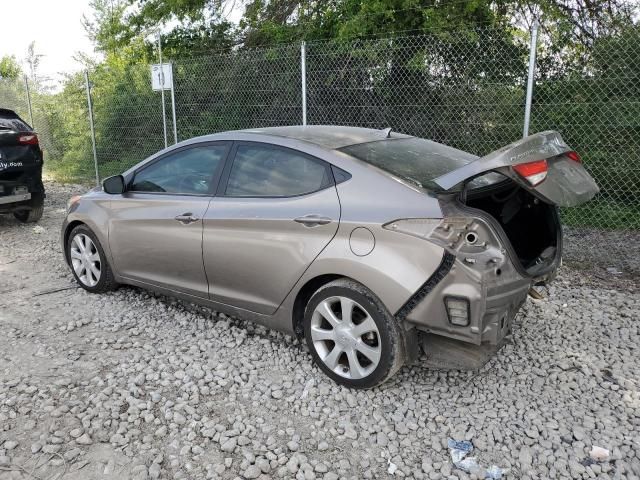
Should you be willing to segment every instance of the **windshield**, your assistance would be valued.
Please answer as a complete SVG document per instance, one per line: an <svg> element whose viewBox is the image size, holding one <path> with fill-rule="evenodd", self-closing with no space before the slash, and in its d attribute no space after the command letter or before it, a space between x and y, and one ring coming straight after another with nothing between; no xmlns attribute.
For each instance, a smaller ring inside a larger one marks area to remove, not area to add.
<svg viewBox="0 0 640 480"><path fill-rule="evenodd" d="M391 139L358 144L345 147L339 150L360 160L375 166L393 175L427 190L436 192L444 190L432 181L436 178L459 168L478 159L475 155L441 144L420 138L412 137L411 138ZM501 175L485 175L470 182L469 187L474 188L495 183L501 179Z"/></svg>

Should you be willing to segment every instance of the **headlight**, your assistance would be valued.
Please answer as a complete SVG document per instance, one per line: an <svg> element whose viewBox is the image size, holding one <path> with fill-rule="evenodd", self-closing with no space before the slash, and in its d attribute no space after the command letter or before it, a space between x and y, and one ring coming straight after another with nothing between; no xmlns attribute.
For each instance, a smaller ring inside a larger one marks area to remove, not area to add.
<svg viewBox="0 0 640 480"><path fill-rule="evenodd" d="M74 206L76 206L79 202L81 198L81 195L74 195L68 200L67 205L67 213L69 213Z"/></svg>

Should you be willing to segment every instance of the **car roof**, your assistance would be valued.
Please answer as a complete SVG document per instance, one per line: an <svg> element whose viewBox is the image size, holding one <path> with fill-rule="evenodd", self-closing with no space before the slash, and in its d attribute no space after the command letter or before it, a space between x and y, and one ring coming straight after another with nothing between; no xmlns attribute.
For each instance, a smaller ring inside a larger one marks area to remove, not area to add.
<svg viewBox="0 0 640 480"><path fill-rule="evenodd" d="M19 118L17 114L12 110L4 108L0 108L0 116L2 116L6 118Z"/></svg>
<svg viewBox="0 0 640 480"><path fill-rule="evenodd" d="M4 108L0 108L0 129L4 130L8 129L12 131L23 132L29 132L33 131L32 127L23 120L17 113L12 110Z"/></svg>
<svg viewBox="0 0 640 480"><path fill-rule="evenodd" d="M388 138L410 138L410 136L398 133L392 132L388 129L383 130L344 126L326 125L309 125L307 126L291 126L273 127L239 130L238 132L261 134L267 136L288 138L303 141L314 144L327 149L337 149L352 145L387 139Z"/></svg>

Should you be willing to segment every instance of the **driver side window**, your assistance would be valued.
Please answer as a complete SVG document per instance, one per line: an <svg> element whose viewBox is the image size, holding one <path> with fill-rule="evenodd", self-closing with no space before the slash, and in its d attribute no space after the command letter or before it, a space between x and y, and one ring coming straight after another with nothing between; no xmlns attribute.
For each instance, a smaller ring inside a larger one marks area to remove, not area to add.
<svg viewBox="0 0 640 480"><path fill-rule="evenodd" d="M205 145L177 151L166 156L137 172L128 190L136 192L153 192L177 194L203 195L210 192L214 178L222 165L228 149L228 145Z"/></svg>

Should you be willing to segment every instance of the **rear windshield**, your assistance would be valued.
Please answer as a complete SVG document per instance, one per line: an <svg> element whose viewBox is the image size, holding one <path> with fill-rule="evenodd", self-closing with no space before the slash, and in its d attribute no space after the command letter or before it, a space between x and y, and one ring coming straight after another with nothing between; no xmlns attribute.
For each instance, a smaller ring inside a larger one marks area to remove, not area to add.
<svg viewBox="0 0 640 480"><path fill-rule="evenodd" d="M4 113L0 112L0 130L9 130L19 132L31 132L32 128L27 124L21 118L14 114L10 113Z"/></svg>
<svg viewBox="0 0 640 480"><path fill-rule="evenodd" d="M414 137L409 138L391 139L347 146L340 150L358 159L375 166L397 177L430 191L442 191L442 188L432 181L438 177L463 166L479 158L469 153L436 142ZM492 176L486 176L473 180L469 186L474 188L496 182L500 177Z"/></svg>

